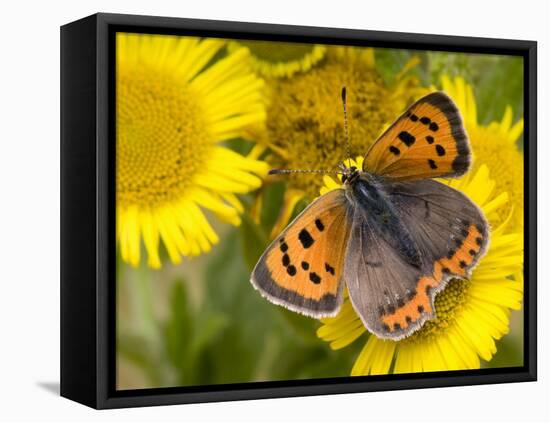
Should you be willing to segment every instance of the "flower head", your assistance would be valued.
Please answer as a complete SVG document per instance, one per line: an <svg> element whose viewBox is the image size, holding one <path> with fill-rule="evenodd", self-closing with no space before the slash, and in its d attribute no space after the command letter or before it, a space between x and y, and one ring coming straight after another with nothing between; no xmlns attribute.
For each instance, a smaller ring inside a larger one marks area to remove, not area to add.
<svg viewBox="0 0 550 423"><path fill-rule="evenodd" d="M521 278L514 279L510 276L521 272L523 264L523 231L505 232L507 221L495 227L494 222L499 220L499 211L509 203L509 194L495 190L496 182L489 178L489 168L481 164L476 172L471 172L459 180L441 181L461 191L480 207L493 227L489 249L468 280L454 279L435 298L436 319L427 322L416 332L401 341L383 340L370 334L351 371L352 375L403 373L480 368L480 359L489 361L496 351L495 341L508 333L510 309L520 309L523 295L523 282ZM334 350L343 348L367 333L365 328L347 297L337 317L322 319L323 324L317 331L318 336L328 342ZM339 189L342 184L325 175L325 185L321 190L322 194L332 189ZM357 158L356 167L361 168L363 158Z"/></svg>
<svg viewBox="0 0 550 423"><path fill-rule="evenodd" d="M463 78L459 77L452 78L442 77L442 87L456 102L463 115L465 124L470 140L474 154L474 170L478 169L481 164L486 164L489 168L496 185L496 190L509 193L510 200L506 205L499 209L497 223L504 222L513 208L513 215L510 222L513 227L523 227L524 176L523 153L518 147L518 140L523 132L523 119L518 119L514 124L512 107L507 106L501 121L492 121L487 125L483 125L478 122L476 99L471 85L467 84Z"/></svg>
<svg viewBox="0 0 550 423"><path fill-rule="evenodd" d="M259 187L268 167L264 162L237 153L222 145L223 141L244 135L248 127L263 122L265 118L265 107L261 99L262 81L250 71L247 59L248 49L239 49L212 64L214 58L224 46L223 40L173 36L118 33L117 38L117 110L116 114L117 142L116 182L117 186L117 239L123 259L133 265L139 265L142 238L148 254L149 266L160 268L159 244L161 239L172 262L178 263L182 256L194 256L208 251L219 240L204 212L209 210L220 219L234 225L239 225L242 206L236 194L245 193Z"/></svg>
<svg viewBox="0 0 550 423"><path fill-rule="evenodd" d="M251 56L250 58L252 66L258 73L265 77L276 78L290 77L297 73L307 71L324 57L326 51L326 47L322 45L311 44L289 43L267 41L249 40L240 40L238 41L232 41L229 45L230 51L235 51L243 47L247 47L250 51Z"/></svg>

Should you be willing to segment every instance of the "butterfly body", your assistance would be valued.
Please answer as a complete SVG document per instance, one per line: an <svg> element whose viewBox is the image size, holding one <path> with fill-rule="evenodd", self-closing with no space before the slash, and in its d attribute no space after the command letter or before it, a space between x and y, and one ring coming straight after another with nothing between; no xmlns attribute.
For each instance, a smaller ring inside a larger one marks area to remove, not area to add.
<svg viewBox="0 0 550 423"><path fill-rule="evenodd" d="M251 282L260 293L274 303L315 318L334 316L340 309L345 285L354 308L367 329L380 338L396 340L409 336L427 321L436 317L434 303L435 297L452 278L467 278L486 250L489 240L489 228L483 213L463 194L432 178L458 176L466 172L470 163L470 149L459 112L451 99L442 93L433 93L413 104L373 145L365 157L362 170L341 165L343 187L328 192L312 202L268 247L252 272Z"/></svg>
<svg viewBox="0 0 550 423"><path fill-rule="evenodd" d="M358 176L345 182L346 186L346 197L354 211L362 216L363 220L369 222L369 224L375 232L401 254L404 259L409 263L417 267L421 266L420 254L418 249L408 230L401 220L384 186L384 182L372 175L366 172L358 172Z"/></svg>

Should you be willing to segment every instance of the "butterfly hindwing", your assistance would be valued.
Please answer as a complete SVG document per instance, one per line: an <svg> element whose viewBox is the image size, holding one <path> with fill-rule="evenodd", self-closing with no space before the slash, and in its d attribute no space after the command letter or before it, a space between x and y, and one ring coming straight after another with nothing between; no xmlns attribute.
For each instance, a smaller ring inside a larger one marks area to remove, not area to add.
<svg viewBox="0 0 550 423"><path fill-rule="evenodd" d="M349 207L343 190L337 189L320 197L308 206L271 244L258 262L252 274L251 283L270 301L306 315L319 318L337 314L342 301L342 272L351 224Z"/></svg>
<svg viewBox="0 0 550 423"><path fill-rule="evenodd" d="M399 339L408 335L432 315L428 309L422 310L423 314L414 325L411 321L409 327L390 327L383 321L383 317L394 312L407 301L411 299L415 292L416 281L420 279L422 271L405 260L384 238L379 236L374 226L369 224L363 213L356 211L360 214L354 220L354 224L350 237L344 271L344 278L346 282L351 303L367 329L380 338L386 338Z"/></svg>
<svg viewBox="0 0 550 423"><path fill-rule="evenodd" d="M445 94L441 92L435 92L424 97L416 102L387 129L372 146L366 155L362 168L367 172L398 180L412 180L448 176L458 176L463 174L468 170L470 163L470 149L468 140L459 111L453 101Z"/></svg>
<svg viewBox="0 0 550 423"><path fill-rule="evenodd" d="M453 277L467 278L471 270L483 255L488 245L488 225L481 211L463 194L437 181L423 180L424 181L388 183L385 187L390 200L419 252L422 263L420 267L413 266L376 232L376 227L369 223L369 216L363 213L354 222L345 267L345 277L352 302L367 328L381 338L398 340L408 336L423 325L425 321L435 317L434 298Z"/></svg>

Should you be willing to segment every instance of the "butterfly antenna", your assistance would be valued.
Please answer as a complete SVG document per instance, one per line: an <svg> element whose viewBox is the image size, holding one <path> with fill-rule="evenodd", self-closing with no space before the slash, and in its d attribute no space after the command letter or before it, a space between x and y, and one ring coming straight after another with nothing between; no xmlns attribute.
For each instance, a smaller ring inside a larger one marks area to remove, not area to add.
<svg viewBox="0 0 550 423"><path fill-rule="evenodd" d="M346 156L348 160L349 167L351 167L351 155L350 151L349 132L348 126L347 109L347 93L345 85L342 89L341 93L343 109L344 119L345 140Z"/></svg>
<svg viewBox="0 0 550 423"><path fill-rule="evenodd" d="M311 169L273 169L268 172L269 175L285 174L300 173L310 173L331 174L340 174L341 172L331 170Z"/></svg>

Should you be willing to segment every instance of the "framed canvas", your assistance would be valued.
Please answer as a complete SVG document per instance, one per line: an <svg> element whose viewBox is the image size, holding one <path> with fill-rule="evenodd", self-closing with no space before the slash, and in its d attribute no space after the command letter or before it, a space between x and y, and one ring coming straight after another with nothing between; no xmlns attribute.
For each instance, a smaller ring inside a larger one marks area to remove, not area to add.
<svg viewBox="0 0 550 423"><path fill-rule="evenodd" d="M536 42L106 14L97 14L61 27L61 395L92 407L106 408L527 381L536 380Z"/></svg>

